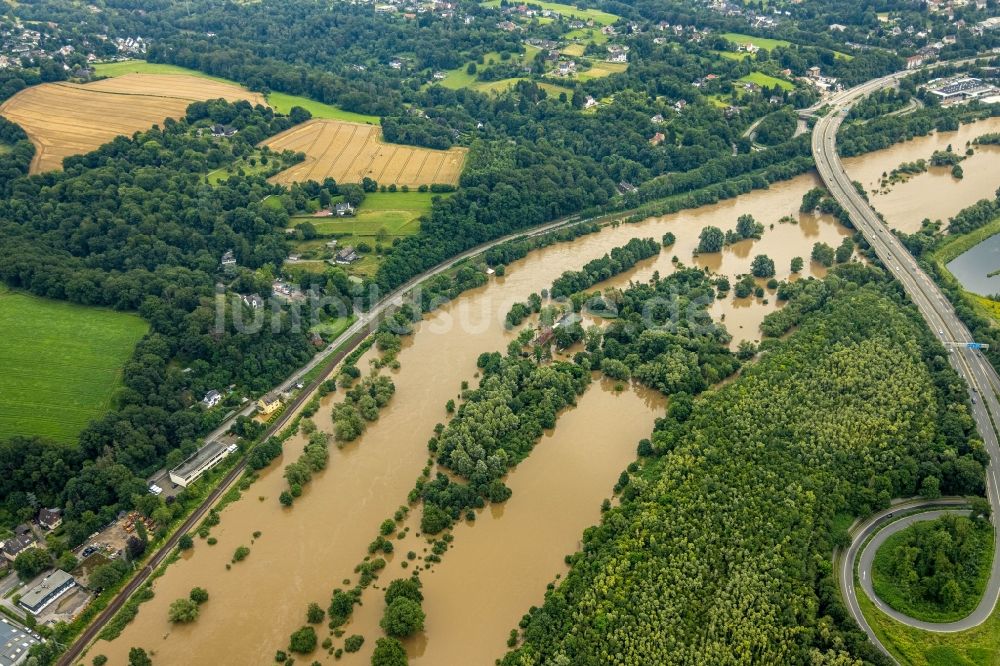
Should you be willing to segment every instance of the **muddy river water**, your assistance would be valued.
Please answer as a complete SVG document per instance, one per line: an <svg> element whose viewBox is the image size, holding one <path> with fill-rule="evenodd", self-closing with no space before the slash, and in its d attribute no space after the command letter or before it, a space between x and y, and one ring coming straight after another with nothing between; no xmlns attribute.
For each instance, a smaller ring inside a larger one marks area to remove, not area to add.
<svg viewBox="0 0 1000 666"><path fill-rule="evenodd" d="M576 269L636 236L658 238L673 231L677 244L603 286L622 285L672 271L672 256L732 277L747 272L755 254L768 254L775 262L778 280L789 278L792 257L805 258L804 276L823 276L824 268L809 263L810 248L819 240L835 247L848 232L828 217L799 214L801 196L818 182L812 173L719 204L616 227L534 252L509 266L506 276L467 293L425 318L398 356L403 367L392 374L397 390L392 401L361 438L342 449L331 447L330 465L309 484L292 509L281 508L276 498L286 486L281 470L301 453L303 438L290 438L282 455L239 500L225 508L212 534L219 542L211 547L202 539L154 583L155 595L116 641L94 644L85 661L105 653L113 666L125 665L130 646L145 647L157 665L270 664L292 632L304 624L308 602L328 606L331 590L353 575L380 523L404 503L428 456L426 445L436 423L446 421L445 401L458 395L463 379L475 385L476 359L482 351L503 350L513 336L501 323L511 304L549 285L562 271ZM423 573L426 631L406 643L413 664L440 665L490 664L505 651L505 638L530 606L542 603L546 584L565 572L564 556L579 548L582 531L599 520L599 510L623 468L634 458L637 440L648 436L665 403L661 397L629 387L619 392L608 382L596 381L507 479L514 495L505 504L480 511L475 522L456 525L453 545L441 562ZM990 178L985 149L965 162L965 180L924 173L872 200L894 227L915 228L924 216L947 217L973 201L991 194L1000 183ZM951 143L964 150L965 141L1000 126L997 118L949 135L925 137L847 162L850 174L872 190L881 173ZM713 317L722 319L736 340L758 338L761 318L777 306L772 293L762 299L720 300L711 307ZM731 230L742 213L750 213L766 227L762 240L738 243L719 254L691 257L701 228L709 224ZM366 664L378 636L382 590L368 588L345 633L361 633L367 641L359 653L346 655L337 663ZM206 588L211 596L193 625L171 625L167 620L168 605L197 585ZM407 573L400 567L408 549L422 554L427 542L417 536L413 517L409 534L399 542L376 586ZM334 394L326 398L314 421L328 433ZM336 663L323 649L297 659L297 663ZM235 548L249 545L251 555L227 569ZM325 625L319 625L320 642L327 636ZM796 223L778 222L790 214Z"/></svg>

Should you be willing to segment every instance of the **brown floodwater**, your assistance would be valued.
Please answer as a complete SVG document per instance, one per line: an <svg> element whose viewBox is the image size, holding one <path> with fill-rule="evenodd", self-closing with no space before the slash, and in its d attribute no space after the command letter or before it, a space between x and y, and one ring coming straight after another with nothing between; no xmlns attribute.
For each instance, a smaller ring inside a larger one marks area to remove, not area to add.
<svg viewBox="0 0 1000 666"><path fill-rule="evenodd" d="M542 604L546 585L568 570L563 558L579 549L582 530L600 521L600 501L609 497L620 472L635 458L637 441L650 435L655 418L661 414L666 402L661 394L638 387L615 392L615 383L605 379L592 385L574 407L561 414L556 428L546 433L530 456L510 474L507 482L514 494L507 502L478 511L475 522L462 522L455 526L453 547L443 555L442 561L421 574L426 616L425 632L406 641L411 664L488 664L505 652L508 633L532 604ZM369 637L360 653L345 656L344 663L368 664L384 606L382 588L365 592L364 605L356 610L346 633ZM391 580L411 575L413 563L401 568L407 550L423 555L426 540L412 536L419 523L419 509L406 521L412 532L396 543L396 553L380 578L381 588Z"/></svg>
<svg viewBox="0 0 1000 666"><path fill-rule="evenodd" d="M126 664L129 647L140 646L154 654L154 664L267 664L302 623L309 601L327 607L331 590L353 575L379 525L401 505L428 458L426 444L436 423L446 421L445 402L459 393L462 380L476 384L476 358L482 351L503 350L514 335L501 325L510 305L547 286L564 270L574 270L634 237L660 237L669 230L677 236L676 245L602 286L618 286L672 271L671 257L733 276L747 272L755 254L765 253L775 260L779 280L788 276L791 257L806 258L803 276L824 274L807 260L815 241L836 245L847 232L829 217L798 214L801 196L818 182L809 174L719 204L617 227L536 251L509 266L507 274L426 316L398 354L403 368L392 373L398 391L363 437L342 449L332 448L329 468L315 477L292 509L282 509L276 498L286 486L281 470L301 453L304 442L300 435L289 440L282 458L266 470L240 501L227 505L212 533L219 543L211 547L202 540L153 584L156 595L114 642L97 642L88 655L106 654L113 666ZM583 526L597 522L599 505L634 452L637 439L648 435L659 403L627 391L617 396L595 383L508 479L515 495L503 506L487 509L473 525L458 525L453 549L426 574L428 622L426 634L407 645L420 664L449 664L453 654L464 655L460 663L490 663L503 652L503 640L529 606L541 602L545 583L561 571L561 557L577 549ZM777 306L771 293L764 299L720 300L710 307L737 339L758 339L760 319ZM750 213L766 227L762 240L739 243L715 255L692 256L700 229L709 224L730 230L741 213ZM211 596L196 623L186 626L170 626L166 608L196 585L206 588ZM366 629L364 655L376 641L380 591L369 589L352 624ZM904 161L903 150L929 156L939 137L928 137L879 153L878 175ZM403 552L425 542L412 532L398 544L389 568L398 567ZM331 430L329 395L315 419L321 430ZM946 183L924 197L927 206L962 185ZM248 545L252 554L226 570L235 548ZM296 661L335 663L320 652ZM777 222L790 214L797 224ZM988 130L979 125L972 137Z"/></svg>
<svg viewBox="0 0 1000 666"><path fill-rule="evenodd" d="M925 219L946 221L957 212L983 198L992 198L1000 182L995 169L1000 157L1000 146L974 146L974 154L961 162L965 176L960 180L953 178L950 167L929 167L928 171L914 176L904 183L894 184L888 192L872 193L880 188L880 182L883 172L887 173L904 162L911 162L921 159L929 160L934 150L944 150L949 144L957 154L964 155L968 142L985 133L1000 131L1000 118L990 118L975 123L963 125L955 132L936 133L894 146L885 150L844 160L845 169L853 179L863 184L874 207L882 213L891 227L910 233L919 230L921 222Z"/></svg>

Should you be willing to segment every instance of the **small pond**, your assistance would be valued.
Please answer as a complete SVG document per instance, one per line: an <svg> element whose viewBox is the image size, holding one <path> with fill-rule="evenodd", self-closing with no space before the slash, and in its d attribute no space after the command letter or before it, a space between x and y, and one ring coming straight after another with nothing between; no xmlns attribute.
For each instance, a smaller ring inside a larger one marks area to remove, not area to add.
<svg viewBox="0 0 1000 666"><path fill-rule="evenodd" d="M956 277L966 290L985 296L1000 293L1000 233L986 239L957 257L946 265L948 270Z"/></svg>

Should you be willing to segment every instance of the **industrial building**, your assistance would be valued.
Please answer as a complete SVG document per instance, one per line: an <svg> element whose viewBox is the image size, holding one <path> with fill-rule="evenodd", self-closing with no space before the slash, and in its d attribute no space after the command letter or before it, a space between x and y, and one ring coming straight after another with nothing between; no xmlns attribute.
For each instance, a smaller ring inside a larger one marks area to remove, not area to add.
<svg viewBox="0 0 1000 666"><path fill-rule="evenodd" d="M34 615L38 615L43 610L71 589L76 586L76 581L72 576L61 570L55 570L21 596L19 604Z"/></svg>
<svg viewBox="0 0 1000 666"><path fill-rule="evenodd" d="M195 481L205 472L217 464L228 455L238 449L234 443L229 445L217 440L210 442L169 472L169 477L172 482L182 487L186 487Z"/></svg>
<svg viewBox="0 0 1000 666"><path fill-rule="evenodd" d="M28 630L14 623L6 617L0 616L0 666L19 666L26 661L30 647L40 641L27 631Z"/></svg>

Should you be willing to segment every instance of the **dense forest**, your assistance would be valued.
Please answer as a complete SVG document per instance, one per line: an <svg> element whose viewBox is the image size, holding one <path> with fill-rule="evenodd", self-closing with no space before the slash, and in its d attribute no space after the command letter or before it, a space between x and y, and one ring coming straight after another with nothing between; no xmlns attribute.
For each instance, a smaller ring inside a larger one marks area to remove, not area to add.
<svg viewBox="0 0 1000 666"><path fill-rule="evenodd" d="M976 607L982 595L992 553L992 530L988 520L950 514L932 521L919 522L887 539L878 550L872 566L872 581L876 594L894 608L915 617L932 621L962 617Z"/></svg>
<svg viewBox="0 0 1000 666"><path fill-rule="evenodd" d="M890 497L913 495L925 477L939 477L943 493L982 493L984 451L970 436L974 429L962 387L940 346L880 270L852 265L836 269L826 281L799 281L789 303L797 329L788 339L769 341L758 363L744 368L738 380L693 400L672 395L667 415L657 423L641 467L618 483L621 504L607 512L600 525L585 531L582 551L571 557L572 571L522 623L521 644L503 659L503 664L711 663L847 663L851 657L878 664L887 662L854 627L840 604L831 570L830 553L847 535L833 529L840 516L863 515L888 504Z"/></svg>

